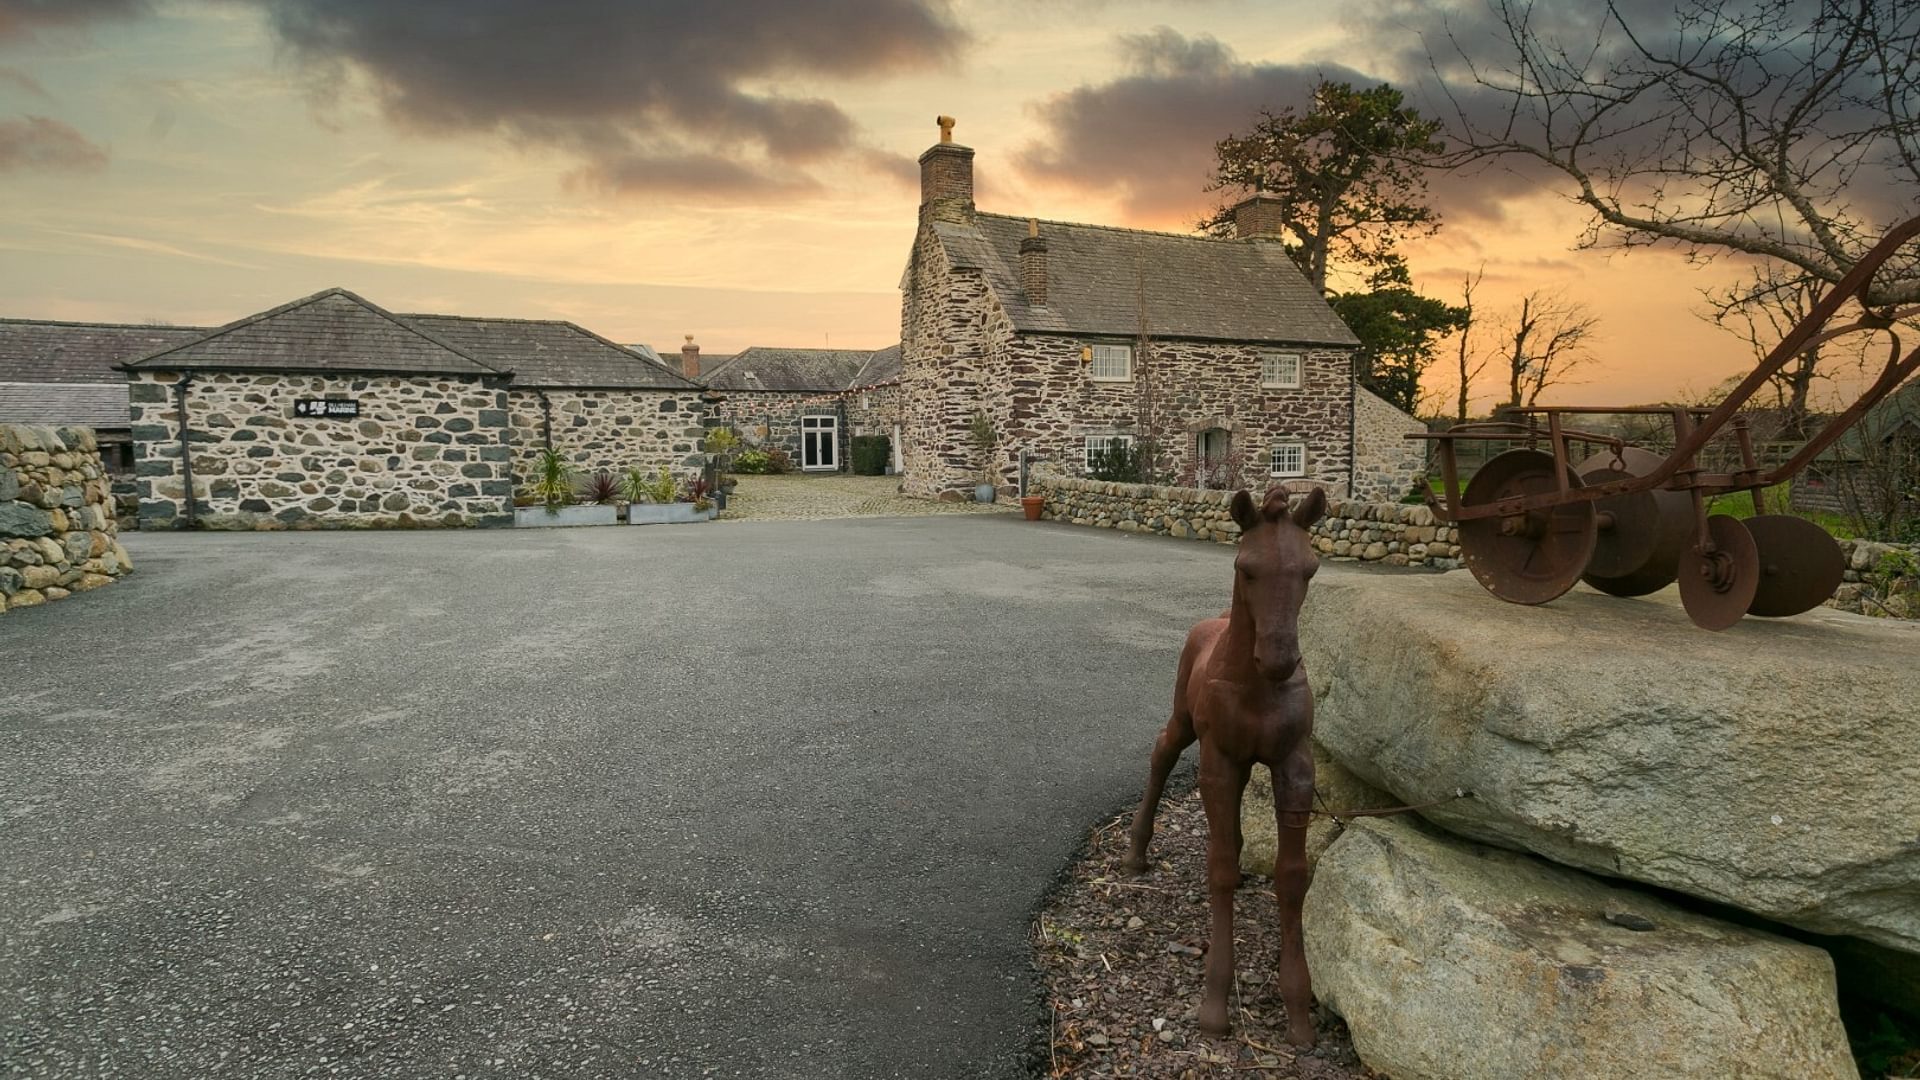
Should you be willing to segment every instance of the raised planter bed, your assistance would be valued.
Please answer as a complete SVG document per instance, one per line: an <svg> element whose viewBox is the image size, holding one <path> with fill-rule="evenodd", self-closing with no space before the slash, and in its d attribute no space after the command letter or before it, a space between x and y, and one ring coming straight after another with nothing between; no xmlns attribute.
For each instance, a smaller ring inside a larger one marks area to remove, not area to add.
<svg viewBox="0 0 1920 1080"><path fill-rule="evenodd" d="M564 506L552 509L542 506L514 507L515 527L561 527L613 525L618 523L618 508L614 505L593 504Z"/></svg>
<svg viewBox="0 0 1920 1080"><path fill-rule="evenodd" d="M653 524L688 523L709 520L715 515L712 507L705 511L697 510L692 503L675 502L662 504L629 504L628 523L636 525Z"/></svg>

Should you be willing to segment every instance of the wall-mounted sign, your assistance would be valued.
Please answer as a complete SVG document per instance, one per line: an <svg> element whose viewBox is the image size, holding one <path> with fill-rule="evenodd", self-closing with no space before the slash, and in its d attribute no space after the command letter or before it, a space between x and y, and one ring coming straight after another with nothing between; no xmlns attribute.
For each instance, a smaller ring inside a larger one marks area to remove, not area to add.
<svg viewBox="0 0 1920 1080"><path fill-rule="evenodd" d="M357 399L298 399L295 404L294 414L299 417L351 418L359 416L359 404Z"/></svg>

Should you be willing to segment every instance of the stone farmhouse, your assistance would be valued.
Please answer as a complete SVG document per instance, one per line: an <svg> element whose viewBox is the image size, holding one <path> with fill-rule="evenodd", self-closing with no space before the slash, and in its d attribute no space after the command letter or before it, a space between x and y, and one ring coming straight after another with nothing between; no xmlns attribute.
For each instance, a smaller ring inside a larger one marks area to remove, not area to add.
<svg viewBox="0 0 1920 1080"><path fill-rule="evenodd" d="M704 409L698 385L671 370L568 322L393 314L343 289L330 289L209 331L121 365L128 380L141 527L389 527L487 525L511 521L511 496L539 448L558 447L581 468L683 468L696 464Z"/></svg>
<svg viewBox="0 0 1920 1080"><path fill-rule="evenodd" d="M901 400L906 491L926 497L960 498L984 477L1011 491L1021 450L1071 472L1085 467L1096 449L1148 439L1159 448L1160 468L1188 478L1229 473L1226 484L1313 483L1362 498L1399 498L1421 471L1422 458L1397 437L1421 425L1357 386L1351 371L1356 338L1286 257L1273 197L1256 194L1234 208L1235 239L1216 239L984 213L974 207L973 149L952 142L944 124L941 141L922 154L919 228L903 279ZM993 445L982 451L970 436L976 413L992 425ZM1357 465L1363 445L1376 456Z"/></svg>

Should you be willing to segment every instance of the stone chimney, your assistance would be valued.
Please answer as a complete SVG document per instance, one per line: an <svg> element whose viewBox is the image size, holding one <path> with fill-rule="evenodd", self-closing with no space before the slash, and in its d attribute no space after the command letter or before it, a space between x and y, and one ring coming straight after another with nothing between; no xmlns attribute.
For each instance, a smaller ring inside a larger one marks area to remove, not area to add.
<svg viewBox="0 0 1920 1080"><path fill-rule="evenodd" d="M941 130L941 141L920 155L922 194L921 221L935 220L971 224L975 214L972 162L975 150L952 142L953 117L941 116L936 118Z"/></svg>
<svg viewBox="0 0 1920 1080"><path fill-rule="evenodd" d="M1234 206L1232 212L1236 238L1243 239L1282 239L1282 201L1275 196L1257 190L1247 198Z"/></svg>
<svg viewBox="0 0 1920 1080"><path fill-rule="evenodd" d="M688 333L680 350L680 361L678 366L682 374L691 379L698 379L700 372L700 346L694 342L694 335Z"/></svg>
<svg viewBox="0 0 1920 1080"><path fill-rule="evenodd" d="M1037 219L1029 218L1029 235L1021 241L1019 250L1022 287L1030 304L1037 307L1047 307L1048 287L1048 260L1046 239L1039 234Z"/></svg>

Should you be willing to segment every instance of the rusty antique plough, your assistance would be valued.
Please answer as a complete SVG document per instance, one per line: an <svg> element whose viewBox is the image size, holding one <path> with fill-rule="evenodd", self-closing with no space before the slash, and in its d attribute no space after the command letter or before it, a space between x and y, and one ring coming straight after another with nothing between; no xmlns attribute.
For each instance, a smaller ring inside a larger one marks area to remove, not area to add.
<svg viewBox="0 0 1920 1080"><path fill-rule="evenodd" d="M1763 490L1794 476L1920 367L1920 347L1903 355L1894 323L1920 313L1920 307L1870 313L1856 322L1830 329L1826 325L1849 299L1863 298L1874 273L1920 230L1918 217L1890 231L1717 407L1542 407L1517 410L1522 421L1462 425L1445 432L1408 435L1438 443L1444 498L1427 497L1437 516L1456 526L1466 565L1488 592L1513 603L1542 604L1561 596L1578 580L1618 597L1646 595L1678 580L1684 608L1696 626L1713 630L1729 628L1744 615L1786 616L1808 611L1831 596L1846 570L1841 552L1831 535L1804 518L1768 511ZM1829 340L1864 331L1887 331L1892 341L1887 365L1863 395L1775 468L1758 463L1742 407L1794 357ZM1584 413L1665 417L1672 423L1672 451L1663 455L1616 437L1571 429L1566 420ZM1491 458L1461 489L1455 445L1464 440L1523 444ZM1705 472L1698 459L1707 444L1729 426L1737 449L1738 466L1729 472ZM1709 497L1750 491L1756 515L1745 520L1707 513Z"/></svg>

